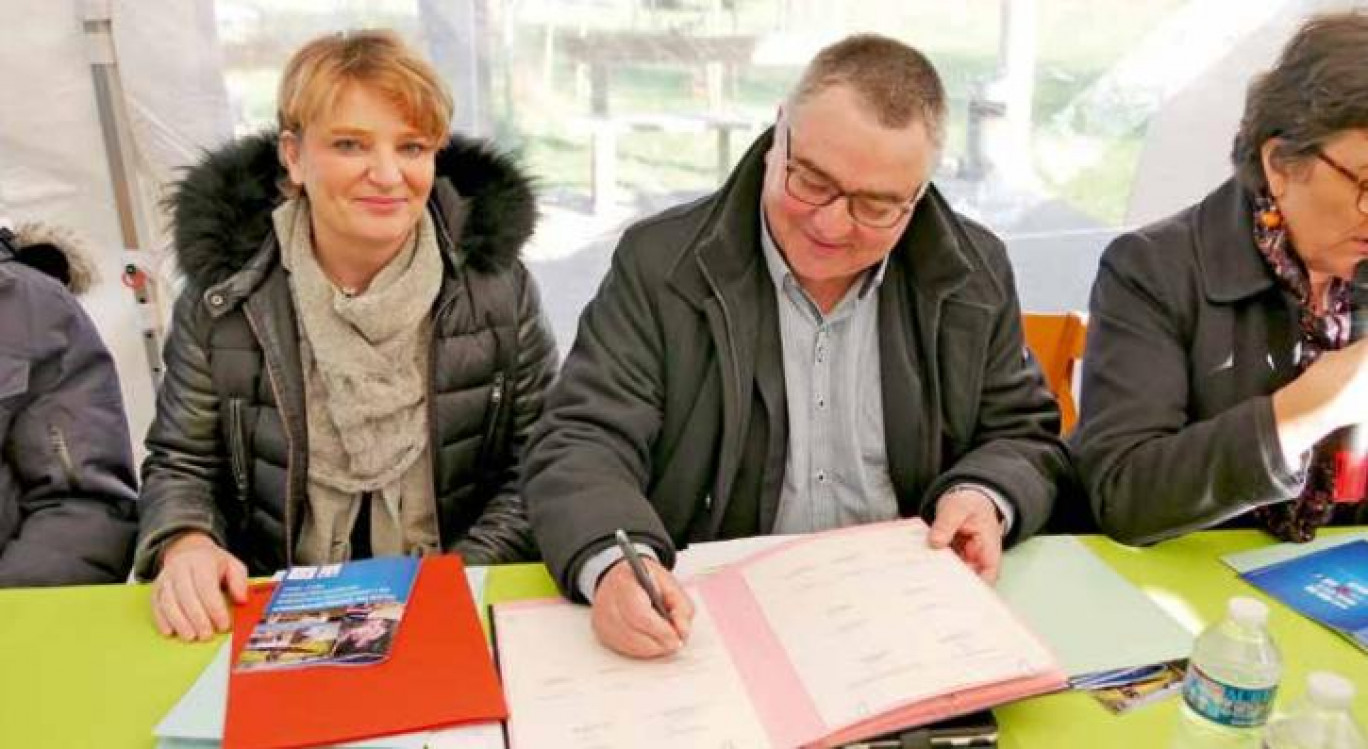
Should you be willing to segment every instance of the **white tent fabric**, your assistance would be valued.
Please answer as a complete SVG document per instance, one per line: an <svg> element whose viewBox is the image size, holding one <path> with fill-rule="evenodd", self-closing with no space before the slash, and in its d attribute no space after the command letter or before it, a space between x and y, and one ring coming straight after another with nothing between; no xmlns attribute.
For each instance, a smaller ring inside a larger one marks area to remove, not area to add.
<svg viewBox="0 0 1368 749"><path fill-rule="evenodd" d="M136 193L143 250L165 247L165 220L155 213L162 185L202 148L229 136L227 100L217 59L212 0L118 0L92 3L73 0L6 0L0 6L0 27L11 30L0 44L0 214L14 221L40 220L73 228L98 248L102 282L82 300L116 359L135 445L138 452L153 410L153 388L143 345L139 312L120 277L125 258L90 66L91 49L82 19L105 12L112 20L113 50L125 93L122 105L130 123L126 154Z"/></svg>
<svg viewBox="0 0 1368 749"><path fill-rule="evenodd" d="M127 110L139 156L139 176L153 185L167 184L176 178L175 169L198 159L203 149L221 143L233 135L228 94L225 87L212 0L119 0L114 3L113 26L114 46L123 84Z"/></svg>
<svg viewBox="0 0 1368 749"><path fill-rule="evenodd" d="M1139 226L1165 217L1198 200L1231 176L1230 148L1244 107L1246 88L1253 77L1271 66L1289 37L1308 15L1367 6L1363 0L1299 0L1288 3L1264 25L1246 36L1190 84L1164 102L1150 121L1144 148L1135 175L1126 220L1127 226Z"/></svg>

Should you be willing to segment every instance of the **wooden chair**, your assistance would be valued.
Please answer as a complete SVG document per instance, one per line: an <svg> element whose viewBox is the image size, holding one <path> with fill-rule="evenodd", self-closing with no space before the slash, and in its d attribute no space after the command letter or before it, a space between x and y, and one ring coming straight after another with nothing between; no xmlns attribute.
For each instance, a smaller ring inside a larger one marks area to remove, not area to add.
<svg viewBox="0 0 1368 749"><path fill-rule="evenodd" d="M1057 398L1061 412L1061 434L1067 435L1073 429L1078 417L1073 388L1077 365L1084 353L1087 323L1083 314L1076 312L1060 313L1023 313L1023 328L1025 341L1035 356L1043 371L1048 385Z"/></svg>

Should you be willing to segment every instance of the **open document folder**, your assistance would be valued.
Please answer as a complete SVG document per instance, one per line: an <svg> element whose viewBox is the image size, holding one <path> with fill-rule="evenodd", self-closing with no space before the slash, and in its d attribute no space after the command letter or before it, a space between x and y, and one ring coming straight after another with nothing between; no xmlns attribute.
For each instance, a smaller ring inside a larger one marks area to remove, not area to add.
<svg viewBox="0 0 1368 749"><path fill-rule="evenodd" d="M512 749L553 746L754 747L832 746L1062 688L1066 677L1048 649L1014 616L997 595L949 550L931 550L926 544L927 525L916 519L848 528L794 539L685 586L698 606L690 641L678 655L642 662L615 655L597 643L590 628L589 609L556 599L505 604L495 607L494 620L505 692L510 705L509 734Z"/></svg>
<svg viewBox="0 0 1368 749"><path fill-rule="evenodd" d="M1072 536L1045 535L1032 538L1006 551L995 589L1013 612L1046 643L1070 678L1158 665L1188 656L1195 634L1178 623L1172 616ZM674 573L681 581L712 574L757 553L792 541L796 536L762 536L689 545L677 555Z"/></svg>

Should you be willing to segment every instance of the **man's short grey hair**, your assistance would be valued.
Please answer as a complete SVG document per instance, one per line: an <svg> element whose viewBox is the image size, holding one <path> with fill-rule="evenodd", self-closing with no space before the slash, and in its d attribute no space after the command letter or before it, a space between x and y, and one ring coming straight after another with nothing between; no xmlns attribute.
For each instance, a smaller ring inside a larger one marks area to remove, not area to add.
<svg viewBox="0 0 1368 749"><path fill-rule="evenodd" d="M1331 137L1344 130L1368 127L1368 12L1353 11L1312 17L1290 39L1273 68L1254 79L1248 89L1244 113L1234 143L1231 156L1238 180L1248 189L1261 192L1268 185L1261 158L1262 145L1271 138L1279 139L1270 157L1276 164L1306 164Z"/></svg>
<svg viewBox="0 0 1368 749"><path fill-rule="evenodd" d="M931 62L919 51L897 40L874 34L858 34L846 38L821 50L809 64L788 98L789 111L830 87L840 85L853 90L880 124L889 128L900 128L919 122L925 125L932 141L939 151L944 142L947 105L945 90L938 74Z"/></svg>

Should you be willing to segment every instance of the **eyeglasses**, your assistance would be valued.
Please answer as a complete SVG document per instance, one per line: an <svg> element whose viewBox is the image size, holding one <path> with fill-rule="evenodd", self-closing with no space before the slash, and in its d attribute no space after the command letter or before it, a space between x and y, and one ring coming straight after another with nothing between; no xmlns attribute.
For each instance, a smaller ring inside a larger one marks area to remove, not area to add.
<svg viewBox="0 0 1368 749"><path fill-rule="evenodd" d="M1357 200L1355 204L1359 212L1368 215L1368 179L1361 179L1350 170L1331 158L1318 148L1316 155L1320 160L1356 185L1358 189Z"/></svg>
<svg viewBox="0 0 1368 749"><path fill-rule="evenodd" d="M844 191L823 177L792 163L792 127L786 127L786 166L785 189L788 195L801 202L816 207L823 207L831 204L842 197L846 198L847 211L854 222L868 228L885 229L893 227L909 213L923 194L927 184L922 185L911 200L904 202Z"/></svg>

